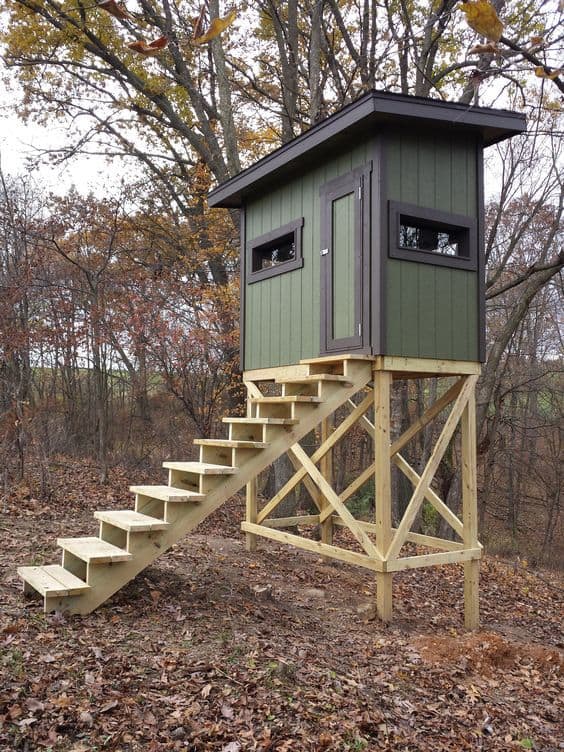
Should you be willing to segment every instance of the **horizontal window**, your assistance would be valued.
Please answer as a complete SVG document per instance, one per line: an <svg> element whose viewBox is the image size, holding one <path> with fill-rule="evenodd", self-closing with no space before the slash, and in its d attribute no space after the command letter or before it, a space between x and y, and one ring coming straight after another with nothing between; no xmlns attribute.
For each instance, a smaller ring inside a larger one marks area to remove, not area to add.
<svg viewBox="0 0 564 752"><path fill-rule="evenodd" d="M390 202L389 220L390 230L390 257L457 268L476 269L477 251L477 242L476 223L473 218L396 202Z"/></svg>
<svg viewBox="0 0 564 752"><path fill-rule="evenodd" d="M247 281L251 283L303 267L302 244L302 237L303 218L299 218L276 229L247 242L247 262L248 276Z"/></svg>

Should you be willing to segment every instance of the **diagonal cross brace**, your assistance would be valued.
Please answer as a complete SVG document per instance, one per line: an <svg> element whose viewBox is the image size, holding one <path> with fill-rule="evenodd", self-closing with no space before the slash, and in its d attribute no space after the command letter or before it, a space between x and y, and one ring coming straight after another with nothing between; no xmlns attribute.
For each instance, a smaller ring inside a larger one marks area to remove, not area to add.
<svg viewBox="0 0 564 752"><path fill-rule="evenodd" d="M373 403L373 396L371 391L355 409L338 427L330 436L316 451L309 459L315 464L324 457L327 452L347 433L364 413L370 408ZM303 465L289 480L267 504L259 513L257 519L258 524L268 517L285 496L308 474Z"/></svg>
<svg viewBox="0 0 564 752"><path fill-rule="evenodd" d="M441 432L431 456L414 490L413 494L388 550L385 555L386 560L396 559L416 516L427 491L457 426L466 405L473 393L478 377L473 375L467 378L457 398Z"/></svg>
<svg viewBox="0 0 564 752"><path fill-rule="evenodd" d="M322 474L308 455L299 444L294 444L290 450L302 465L304 469L318 487L327 501L351 531L357 540L368 555L382 561L382 557L368 536L360 526L357 521Z"/></svg>

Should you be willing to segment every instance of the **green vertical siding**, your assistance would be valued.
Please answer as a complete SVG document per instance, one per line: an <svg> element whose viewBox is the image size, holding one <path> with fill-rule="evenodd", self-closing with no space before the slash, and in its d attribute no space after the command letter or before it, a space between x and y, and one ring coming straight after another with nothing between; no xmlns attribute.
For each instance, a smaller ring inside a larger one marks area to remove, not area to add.
<svg viewBox="0 0 564 752"><path fill-rule="evenodd" d="M320 204L319 189L326 182L368 162L372 157L372 143L368 140L353 149L326 161L305 174L288 182L264 196L250 201L246 208L246 238L247 242L298 217L304 217L302 240L304 264L302 268L246 286L245 310L245 370L296 363L303 358L320 356Z"/></svg>
<svg viewBox="0 0 564 752"><path fill-rule="evenodd" d="M333 242L333 251L331 255L331 260L333 264L333 307L332 338L337 339L350 337L355 335L355 237L354 229L355 211L355 193L350 193L332 202Z"/></svg>
<svg viewBox="0 0 564 752"><path fill-rule="evenodd" d="M382 255L386 276L386 355L478 361L478 280L476 272L449 268L389 258L385 248ZM458 136L449 138L442 134L436 137L426 134L415 135L401 132L388 137L386 151L387 199L474 217L478 217L476 162L476 147L472 140Z"/></svg>

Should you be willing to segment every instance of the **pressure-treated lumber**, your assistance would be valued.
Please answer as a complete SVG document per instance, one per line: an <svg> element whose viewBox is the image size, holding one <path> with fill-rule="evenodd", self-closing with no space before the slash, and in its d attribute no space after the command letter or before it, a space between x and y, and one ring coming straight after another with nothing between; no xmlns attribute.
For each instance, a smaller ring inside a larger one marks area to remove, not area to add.
<svg viewBox="0 0 564 752"><path fill-rule="evenodd" d="M479 560L481 553L481 549L477 548L473 549L469 549L412 556L385 561L384 566L387 572L401 571L401 570L463 562L467 562L470 560Z"/></svg>
<svg viewBox="0 0 564 752"><path fill-rule="evenodd" d="M304 469L321 491L324 497L329 503L340 517L346 522L348 527L362 547L369 556L381 559L381 555L366 534L362 529L346 506L342 502L337 494L329 484L315 465L299 444L295 444L289 449L302 465Z"/></svg>
<svg viewBox="0 0 564 752"><path fill-rule="evenodd" d="M263 396L254 398L250 401L254 403L265 404L285 404L304 403L319 404L323 401L322 398L315 396L293 395L286 395L284 396L273 396L267 397Z"/></svg>
<svg viewBox="0 0 564 752"><path fill-rule="evenodd" d="M466 368L457 363L439 363L435 376L456 375L461 377L397 439L391 443L389 405L391 380L398 375L375 366L373 376L375 424L349 399L355 415L346 428L360 421L374 439L375 461L339 495L332 491L323 472L323 459L329 449L346 434L339 426L336 430L337 436L333 442L327 443L327 432L323 432L321 446L309 458L298 444L289 451L303 466L258 514L258 524L244 527L248 531L327 556L374 569L377 577L377 612L382 619L390 620L392 608L392 573L410 569L463 562L465 570L465 622L472 629L477 623L477 570L481 549L475 531L475 429L472 437L472 424L467 415L474 410L473 399L479 364L469 364ZM329 518L334 525L349 528L359 541L359 531L374 535L376 540L376 557L373 552L363 561L358 561L358 554L286 533L278 529L291 524L299 524L296 516L277 522L268 516L286 495L299 482L312 482L322 491L320 514L305 516L301 524L323 523ZM463 454L471 470L462 470L465 478L466 517L461 521L447 506L431 487L431 482L455 429L461 421L467 425L463 430ZM400 453L404 446L450 405L451 408L428 463L420 476ZM412 532L410 528L425 497L463 540L453 541ZM345 503L373 474L375 482L376 521L372 523L356 520L352 523L342 512ZM391 493L390 460L402 471L415 487L407 511L397 527L391 525ZM404 541L439 550L437 552L398 557ZM399 365L410 378L419 373L427 374L430 365L404 361ZM323 496L333 502L326 509L323 505ZM471 443L474 448L473 456L464 448ZM332 358L324 362L336 363Z"/></svg>
<svg viewBox="0 0 564 752"><path fill-rule="evenodd" d="M169 527L169 523L159 519L130 510L109 510L107 511L94 511L94 518L128 532L145 532L150 531L163 530Z"/></svg>
<svg viewBox="0 0 564 752"><path fill-rule="evenodd" d="M246 519L242 526L249 550L254 550L259 536L375 571L377 579L377 612L384 621L392 618L392 573L414 568L463 563L465 574L465 623L470 629L479 625L478 579L481 548L477 534L476 489L476 439L474 392L478 366L442 365L436 374L461 377L396 440L390 441L390 389L393 378L427 373L431 363L402 362L397 373L384 369L382 358L331 356L294 369L269 370L270 382L282 383L282 396L264 396L256 384L244 376L248 392L247 418L226 418L230 433L227 439L197 439L203 462L166 461L170 485L130 487L136 495L136 510L104 510L94 513L100 524L100 537L59 539L63 552L63 566L23 567L18 570L26 591L33 589L44 595L45 610L67 610L72 613L89 613L135 576L233 494L245 486L247 490ZM339 494L332 485L331 451L359 421L374 439L375 460ZM462 434L462 520L457 517L431 488L432 479L458 424ZM419 475L400 453L403 447L449 405L451 409L425 469ZM256 477L286 451L297 472L260 511ZM462 538L458 542L414 532L410 528L425 497ZM390 465L394 463L411 482L415 489L403 519L392 527ZM311 496L318 513L272 518L272 512L289 492L301 481ZM374 477L376 514L373 522L355 519L345 504L369 478ZM335 545L326 531L346 526L363 549L363 554ZM287 532L284 528L321 525L321 542ZM317 428L321 435L321 445L310 456L298 442ZM329 422L337 409L349 401L352 412L335 428ZM398 557L404 541L435 551ZM373 405L375 416L373 424L365 414Z"/></svg>
<svg viewBox="0 0 564 752"><path fill-rule="evenodd" d="M194 473L200 475L233 475L237 473L238 469L233 467L210 463L196 462L167 461L163 463L163 467L172 470L188 473Z"/></svg>
<svg viewBox="0 0 564 752"><path fill-rule="evenodd" d="M423 472L411 498L400 524L386 553L386 559L392 559L397 557L401 548L405 541L405 536L411 527L423 500L430 483L435 474L437 469L455 430L463 410L474 389L477 378L476 376L469 376L467 380L463 385L438 439L430 458Z"/></svg>
<svg viewBox="0 0 564 752"><path fill-rule="evenodd" d="M456 551L463 550L464 543L418 533L409 532L406 537L406 541L433 548L446 551ZM376 524L363 520L357 520L357 522L363 529L372 534L376 534ZM346 527L346 524L337 515L333 514L332 518L335 526ZM396 528L392 527L392 534L396 532ZM318 517L316 514L314 517Z"/></svg>
<svg viewBox="0 0 564 752"><path fill-rule="evenodd" d="M249 445L227 445L231 452L241 453L239 466L206 462L167 461L163 464L169 470L172 483L167 486L131 486L136 496L136 512L121 514L102 510L97 516L100 522L102 538L61 539L59 543L63 549L63 567L89 586L86 592L60 595L61 588L44 593L45 610L63 610L73 613L89 613L129 581L242 487L256 483L258 474L307 434L370 381L371 371L365 362L351 361L347 368L347 381L329 379L323 389L323 398L308 399L302 403L299 394L280 404L300 406L295 416L288 419L280 415L265 416L258 424L268 430L268 441L253 442L252 451L248 451ZM262 405L256 389L250 389L256 402L250 403L248 419L256 420L254 411ZM21 572L26 590L34 586L25 579L35 577L26 567ZM153 529L140 529L150 525Z"/></svg>
<svg viewBox="0 0 564 752"><path fill-rule="evenodd" d="M463 529L463 524L459 519L431 488L427 487L424 492L424 497L453 529L456 533L462 537ZM415 488L422 478L399 453L393 456L393 460L396 465L410 481Z"/></svg>
<svg viewBox="0 0 564 752"><path fill-rule="evenodd" d="M323 477L330 485L333 481L333 453L331 448L320 460L320 470ZM333 525L331 515L328 515L321 523L321 542L329 544L333 544ZM321 443L323 444L328 440L331 430L330 424L328 419L324 419L321 423ZM319 496L321 506L321 510L331 508L330 501L321 493Z"/></svg>
<svg viewBox="0 0 564 752"><path fill-rule="evenodd" d="M481 367L480 363L469 361L465 361L419 358L392 356L382 356L375 359L374 369L388 371L392 373L399 373L406 372L410 374L418 374L419 377L433 377L453 375L479 375L481 371Z"/></svg>
<svg viewBox="0 0 564 752"><path fill-rule="evenodd" d="M374 465L376 546L382 559L390 544L392 537L392 511L390 461L390 399L391 373L387 371L374 371L373 377L374 409ZM392 575L386 572L381 572L376 575L377 614L382 621L387 622L392 619Z"/></svg>
<svg viewBox="0 0 564 752"><path fill-rule="evenodd" d="M59 565L45 565L39 566L22 567L18 568L18 574L27 584L26 592L30 592L30 587L34 589L42 595L51 597L56 596L78 595L89 590L90 586Z"/></svg>
<svg viewBox="0 0 564 752"><path fill-rule="evenodd" d="M291 426L299 423L299 419L287 418L255 417L226 417L222 419L222 421L229 424L247 424L274 425Z"/></svg>
<svg viewBox="0 0 564 752"><path fill-rule="evenodd" d="M328 438L316 452L312 455L311 460L315 465L354 425L358 419L371 406L372 400L372 396L370 392L355 409ZM269 516L284 497L304 478L307 473L306 469L302 466L264 508L258 513L258 523Z"/></svg>
<svg viewBox="0 0 564 752"><path fill-rule="evenodd" d="M61 538L57 539L57 545L83 561L96 564L113 563L127 561L132 558L132 554L120 548L95 537L86 537L82 538Z"/></svg>
<svg viewBox="0 0 564 752"><path fill-rule="evenodd" d="M345 375L322 373L320 374L312 374L299 377L283 378L279 377L275 379L275 383L298 384L309 384L319 382L328 382L328 381L345 383L350 385L350 381Z"/></svg>
<svg viewBox="0 0 564 752"><path fill-rule="evenodd" d="M461 423L462 484L463 530L463 539L465 547L472 548L477 545L477 491L476 468L476 438L475 394L471 393L462 414ZM464 563L464 603L465 623L466 629L477 629L479 625L479 558L477 557Z"/></svg>
<svg viewBox="0 0 564 752"><path fill-rule="evenodd" d="M215 439L194 439L194 444L199 446L220 447L240 449L264 449L269 445L265 442L241 440Z"/></svg>
<svg viewBox="0 0 564 752"><path fill-rule="evenodd" d="M301 525L314 525L319 524L319 515L314 514L312 515L299 515L281 518L271 518L264 520L262 524L267 527L274 528L278 528L293 527Z"/></svg>
<svg viewBox="0 0 564 752"><path fill-rule="evenodd" d="M288 533L262 525L258 525L244 522L242 524L242 530L248 532L305 550L352 564L364 567L376 571L382 568L382 563L379 559L338 547Z"/></svg>
<svg viewBox="0 0 564 752"><path fill-rule="evenodd" d="M194 502L203 500L206 495L195 492L170 486L158 485L140 486L136 485L129 488L131 492L140 496L145 496L150 498L168 502Z"/></svg>

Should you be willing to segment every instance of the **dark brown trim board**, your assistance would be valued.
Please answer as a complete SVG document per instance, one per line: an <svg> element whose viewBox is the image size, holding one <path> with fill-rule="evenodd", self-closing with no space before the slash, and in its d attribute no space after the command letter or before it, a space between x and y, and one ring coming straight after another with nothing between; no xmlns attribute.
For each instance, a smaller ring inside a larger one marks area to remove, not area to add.
<svg viewBox="0 0 564 752"><path fill-rule="evenodd" d="M305 218L300 217L282 226L251 240L246 243L246 283L250 284L295 270L303 267L302 230ZM282 262L274 266L254 271L254 254L258 252L264 247L286 236L292 236L295 255L293 259Z"/></svg>
<svg viewBox="0 0 564 752"><path fill-rule="evenodd" d="M476 271L477 267L478 246L477 237L477 224L474 218L396 201L388 201L388 207L389 257L398 259L439 266ZM400 238L400 225L402 218L407 222L411 221L415 224L419 221L430 228L438 230L458 232L460 249L458 255L447 255L418 248L409 248L402 245Z"/></svg>
<svg viewBox="0 0 564 752"><path fill-rule="evenodd" d="M321 254L322 252L321 275L320 347L322 355L362 349L367 349L370 340L369 291L370 206L370 177L372 170L372 163L370 162L330 181L320 187L321 207L320 226ZM334 339L331 330L331 325L333 318L333 269L332 265L333 243L333 221L328 211L333 201L350 193L355 193L355 321L362 327L359 335Z"/></svg>
<svg viewBox="0 0 564 752"><path fill-rule="evenodd" d="M372 315L372 334L371 338L372 352L375 356L386 353L387 311L387 265L388 233L387 203L385 199L388 193L388 176L386 152L386 135L382 133L375 138L374 161L378 168L373 172L373 201L371 262L372 268L372 286L371 305L373 310ZM376 300L375 295L380 296Z"/></svg>
<svg viewBox="0 0 564 752"><path fill-rule="evenodd" d="M239 277L240 289L240 330L239 334L240 338L240 371L244 373L245 367L245 335L246 331L245 324L245 319L246 313L245 308L246 294L245 290L246 284L246 256L245 252L246 242L246 213L244 207L240 212L240 273Z"/></svg>
<svg viewBox="0 0 564 752"><path fill-rule="evenodd" d="M296 171L303 170L305 159L312 161L321 159L324 152L333 151L338 144L362 134L373 134L383 127L431 127L436 132L466 132L470 138L480 137L484 146L489 146L524 131L526 127L525 117L521 113L464 105L455 103L378 91L371 91L304 133L265 157L210 192L208 199L209 206L235 208L243 206L245 197L262 190L274 182L278 182Z"/></svg>
<svg viewBox="0 0 564 752"><path fill-rule="evenodd" d="M478 289L478 357L480 362L486 362L486 322L485 257L484 232L485 224L484 189L484 163L483 146L478 144L476 148L477 203L478 211L477 236L477 243L478 251L477 255Z"/></svg>

